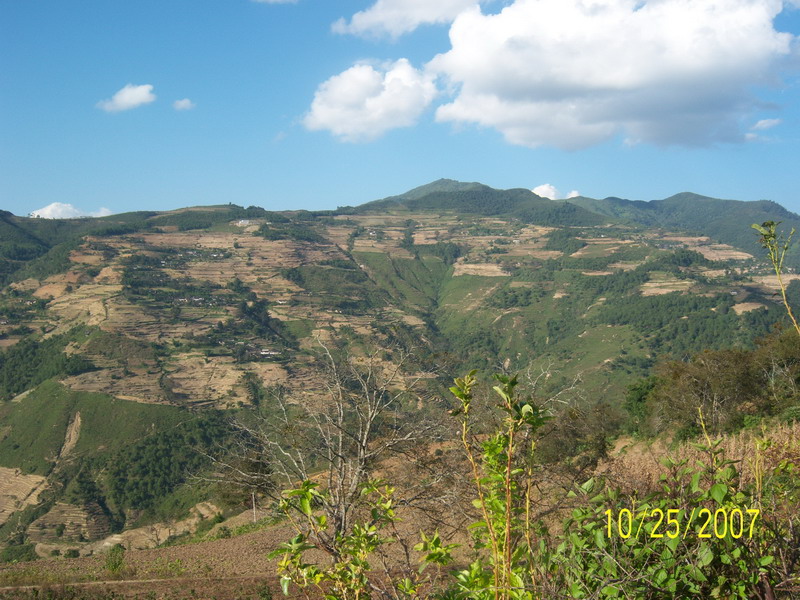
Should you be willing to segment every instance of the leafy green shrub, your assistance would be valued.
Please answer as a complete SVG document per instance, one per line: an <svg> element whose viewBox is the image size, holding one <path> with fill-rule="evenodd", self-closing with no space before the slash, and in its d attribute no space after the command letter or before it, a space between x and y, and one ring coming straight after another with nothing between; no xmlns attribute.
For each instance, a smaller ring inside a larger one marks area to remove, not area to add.
<svg viewBox="0 0 800 600"><path fill-rule="evenodd" d="M105 558L104 567L108 573L115 576L121 574L125 565L125 548L120 544L115 544L107 553Z"/></svg>
<svg viewBox="0 0 800 600"><path fill-rule="evenodd" d="M646 599L675 598L781 598L780 590L797 577L793 546L798 542L796 494L800 488L797 480L783 476L794 471L794 465L785 461L771 472L761 472L751 485L743 485L734 461L725 459L720 440L712 441L706 436L706 443L697 445L708 458L692 466L684 462L667 461L660 489L642 498L625 496L616 490L589 480L578 492L580 503L566 522L562 541L548 557L551 565L550 576L556 587L568 590L570 598L629 598ZM788 496L795 497L792 514L778 508ZM762 460L764 447L756 445L755 460Z"/></svg>
<svg viewBox="0 0 800 600"><path fill-rule="evenodd" d="M787 422L800 421L800 406L792 406L787 408L782 412L780 416L781 420Z"/></svg>
<svg viewBox="0 0 800 600"><path fill-rule="evenodd" d="M549 418L532 399L522 399L516 394L517 378L497 375L495 388L505 418L494 433L477 435L472 432L473 370L450 389L461 404L453 413L461 418L461 439L471 468L480 520L472 525L474 557L469 566L455 571L448 587L419 595L431 581L424 576L426 565L450 565L454 546L443 543L438 534L424 535L415 549L423 553L422 567L414 573L382 573L390 587L380 592L384 597L447 600L622 599L659 600L666 598L789 599L797 588L800 539L800 480L797 476L796 444L773 449L766 440L756 440L752 453L751 480L744 481L735 462L726 458L721 439L710 440L701 411L699 421L705 441L695 445L703 457L694 464L668 459L658 487L642 496L627 494L594 478L567 494L574 506L559 532L550 532L533 518L536 433ZM366 519L332 537L329 521L317 508L326 502L328 492L309 480L296 489L284 491L281 508L297 527L297 535L274 551L285 594L293 582L303 590L317 586L329 600L367 599L376 590L374 564L392 539L397 517L392 487L371 480L358 496L367 503ZM306 562L307 551L323 551L333 559L327 564Z"/></svg>
<svg viewBox="0 0 800 600"><path fill-rule="evenodd" d="M163 578L172 577L179 577L186 573L186 567L183 561L179 558L169 561L162 557L161 557L154 563L154 570L158 576Z"/></svg>
<svg viewBox="0 0 800 600"><path fill-rule="evenodd" d="M31 543L26 544L16 545L9 546L0 551L0 563L19 562L23 562L36 560L39 558L35 551L35 545Z"/></svg>

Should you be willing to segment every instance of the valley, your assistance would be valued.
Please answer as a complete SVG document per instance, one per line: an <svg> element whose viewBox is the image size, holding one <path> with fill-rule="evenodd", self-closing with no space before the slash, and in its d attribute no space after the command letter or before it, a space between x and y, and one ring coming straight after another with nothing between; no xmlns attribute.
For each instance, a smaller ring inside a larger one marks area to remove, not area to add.
<svg viewBox="0 0 800 600"><path fill-rule="evenodd" d="M800 218L770 203L737 203L684 195L650 203L602 200L549 201L524 190L493 190L484 186L442 180L395 197L327 212L288 211L280 213L228 205L67 221L59 225L2 213L0 248L4 262L0 306L0 545L5 560L96 555L121 542L130 549L155 547L246 512L249 495L231 491L208 477L222 452L232 447L231 419L274 414L279 395L288 411L324 406L332 385L324 353L341 353L357 364L369 361L405 396L392 419L447 422L455 405L446 388L469 370L526 374L538 399L564 398L553 410L587 419L541 443L543 460L578 465L599 443L603 450L577 471L588 474L619 436L632 434L631 388L650 378L666 360L687 361L702 351L753 350L758 339L786 320L775 273L764 258L749 223L771 219L800 224ZM792 303L800 300L799 253L792 247L784 276ZM458 434L444 425L438 448L450 448ZM399 374L393 371L399 356L407 357Z"/></svg>

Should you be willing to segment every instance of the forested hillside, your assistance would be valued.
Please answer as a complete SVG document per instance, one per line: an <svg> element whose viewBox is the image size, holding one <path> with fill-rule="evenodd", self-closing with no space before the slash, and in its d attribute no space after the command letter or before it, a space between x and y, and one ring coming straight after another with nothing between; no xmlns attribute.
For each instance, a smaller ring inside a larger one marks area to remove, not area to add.
<svg viewBox="0 0 800 600"><path fill-rule="evenodd" d="M211 482L212 466L236 445L233 422L262 416L275 428L278 418L325 404L331 388L331 364L369 363L405 396L375 430L390 438L403 422L446 422L458 403L448 391L454 377L473 370L524 374L540 398L562 397L538 447L540 461L562 465L574 478L595 468L618 435L699 434L701 427L688 402L712 388L722 404L707 409L709 431L725 433L770 417L787 421L797 415L795 347L774 331L787 323L775 273L765 259L750 223L774 220L792 227L800 218L772 203L723 201L686 194L648 203L615 199L550 201L525 190L495 190L479 184L441 180L395 197L327 212L275 211L226 205L59 221L0 214L0 519L0 546L16 549L7 556L89 549L106 535L185 516L201 500L211 500L223 510L242 509L242 494ZM57 529L66 505L96 525ZM792 253L785 276L790 303L800 303ZM436 439L446 448L452 432Z"/></svg>

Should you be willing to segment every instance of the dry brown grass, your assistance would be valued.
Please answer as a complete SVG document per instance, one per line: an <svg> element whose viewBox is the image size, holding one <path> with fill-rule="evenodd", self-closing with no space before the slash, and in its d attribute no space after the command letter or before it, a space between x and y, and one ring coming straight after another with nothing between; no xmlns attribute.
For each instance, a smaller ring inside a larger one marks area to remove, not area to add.
<svg viewBox="0 0 800 600"><path fill-rule="evenodd" d="M663 439L647 442L636 442L627 438L620 439L610 457L598 470L627 491L641 493L654 489L665 470L664 459L668 457L678 461L686 461L691 467L699 461L709 463L709 454L685 442L671 451ZM774 425L762 431L748 430L724 437L721 445L726 459L737 461L741 484L745 485L753 482L756 457L756 440L766 440L768 447L763 453L763 469L768 472L776 468L782 460L790 460L800 465L800 423ZM705 440L701 438L694 443L704 444Z"/></svg>

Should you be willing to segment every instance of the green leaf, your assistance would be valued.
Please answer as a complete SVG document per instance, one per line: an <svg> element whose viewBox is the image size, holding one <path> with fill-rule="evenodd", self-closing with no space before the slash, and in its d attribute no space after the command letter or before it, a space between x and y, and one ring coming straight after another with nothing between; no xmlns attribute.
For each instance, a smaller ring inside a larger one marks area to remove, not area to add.
<svg viewBox="0 0 800 600"><path fill-rule="evenodd" d="M713 550L705 543L700 546L698 550L698 561L700 565L704 567L708 565L713 561L714 557Z"/></svg>
<svg viewBox="0 0 800 600"><path fill-rule="evenodd" d="M305 496L300 499L300 506L301 512L307 516L311 516L311 506L310 497Z"/></svg>
<svg viewBox="0 0 800 600"><path fill-rule="evenodd" d="M281 587L284 595L287 596L289 595L289 586L291 582L291 580L289 577L283 576L280 581Z"/></svg>
<svg viewBox="0 0 800 600"><path fill-rule="evenodd" d="M723 503L728 491L728 487L721 483L716 483L710 488L709 493L712 498L719 504Z"/></svg>

